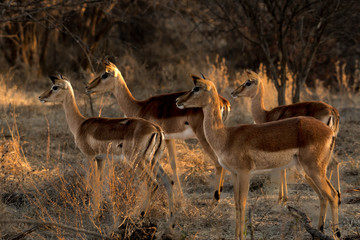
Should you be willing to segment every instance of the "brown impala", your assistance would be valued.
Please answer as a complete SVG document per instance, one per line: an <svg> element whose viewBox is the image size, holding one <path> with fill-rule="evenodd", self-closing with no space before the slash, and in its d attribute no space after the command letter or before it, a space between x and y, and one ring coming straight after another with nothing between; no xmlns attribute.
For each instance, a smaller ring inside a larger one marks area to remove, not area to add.
<svg viewBox="0 0 360 240"><path fill-rule="evenodd" d="M61 77L51 77L53 86L38 97L41 102L54 102L61 103L65 111L66 119L71 132L74 136L76 145L86 157L88 168L95 171L96 180L102 180L104 162L107 154L112 154L124 158L133 167L139 176L145 174L150 182L149 191L156 189L157 183L157 179L161 179L166 189L169 199L169 215L173 216L173 191L171 181L158 161L165 147L163 132L159 126L143 119L137 118L86 118L80 113L75 100L73 89L69 81ZM145 214L150 199L146 199L141 214ZM100 192L95 186L94 192Z"/></svg>
<svg viewBox="0 0 360 240"><path fill-rule="evenodd" d="M326 169L330 161L335 141L335 133L322 122L314 118L304 117L296 117L262 124L240 125L233 127L225 127L221 119L220 104L217 91L215 85L211 82L193 75L195 88L177 99L177 106L181 109L201 107L204 113L204 125L205 135L207 140L219 159L219 163L227 170L231 172L233 181L236 210L236 239L245 239L244 232L245 228L245 208L249 188L250 172L260 170L285 168L291 165L295 165L300 173L304 175L309 184L318 195L320 202L320 213L318 225L319 229L323 230L326 216L326 209L329 202L332 213L332 227L335 234L340 238L340 232L338 226L338 211L339 197L337 192L326 177Z"/></svg>
<svg viewBox="0 0 360 240"><path fill-rule="evenodd" d="M98 77L89 82L86 88L88 93L107 92L112 92L115 96L121 109L127 117L140 117L151 121L161 126L165 133L166 144L168 149L170 161L174 176L174 180L178 187L182 196L181 188L176 169L176 162L175 139L180 139L197 138L207 154L210 156L215 165L216 175L216 181L214 195L214 199L218 202L222 190L224 175L223 169L219 163L215 154L212 150L207 141L204 134L203 121L204 116L201 108L197 108L187 109L182 111L176 107L175 99L186 92L178 92L154 96L142 101L136 100L129 90L126 83L117 67L113 63L105 61L105 72ZM219 95L219 108L222 112L222 119L225 120L230 110L230 103Z"/></svg>
<svg viewBox="0 0 360 240"><path fill-rule="evenodd" d="M244 74L246 78L245 82L232 92L231 94L233 98L242 97L251 97L251 109L253 117L256 123L262 123L300 116L306 116L313 117L327 124L334 132L336 136L339 130L339 114L336 108L332 107L332 106L320 101L312 101L280 106L274 108L270 110L266 110L264 106L264 86L259 75L250 70L245 70ZM281 184L279 194L279 201L287 201L286 169L283 169L281 175ZM339 163L333 158L329 165L330 171L330 180L332 175L332 171L335 170L336 187L340 195Z"/></svg>

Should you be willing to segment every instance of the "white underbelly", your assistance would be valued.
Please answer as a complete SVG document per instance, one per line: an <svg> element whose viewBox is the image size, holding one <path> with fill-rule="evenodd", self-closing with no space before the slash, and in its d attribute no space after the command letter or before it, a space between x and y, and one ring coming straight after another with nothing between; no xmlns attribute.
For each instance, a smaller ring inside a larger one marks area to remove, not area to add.
<svg viewBox="0 0 360 240"><path fill-rule="evenodd" d="M253 174L258 174L267 173L273 171L280 171L284 169L288 169L296 166L296 158L293 158L288 164L280 167L267 169L256 169L250 172Z"/></svg>
<svg viewBox="0 0 360 240"><path fill-rule="evenodd" d="M184 131L180 132L172 133L165 133L165 139L180 139L182 140L192 138L196 138L196 136L191 127L187 127Z"/></svg>
<svg viewBox="0 0 360 240"><path fill-rule="evenodd" d="M125 158L124 154L115 155L109 154L101 154L97 155L98 160L99 158L104 160L107 159L115 161L115 162L120 161L124 161L125 159ZM129 161L128 159L125 160Z"/></svg>
<svg viewBox="0 0 360 240"><path fill-rule="evenodd" d="M253 164L252 169L255 171L260 171L258 170L264 171L273 169L277 169L279 170L293 166L296 164L296 155L298 154L298 150L297 148L295 149L290 149L274 152L269 152L258 150L249 150L249 154L251 159L252 159Z"/></svg>

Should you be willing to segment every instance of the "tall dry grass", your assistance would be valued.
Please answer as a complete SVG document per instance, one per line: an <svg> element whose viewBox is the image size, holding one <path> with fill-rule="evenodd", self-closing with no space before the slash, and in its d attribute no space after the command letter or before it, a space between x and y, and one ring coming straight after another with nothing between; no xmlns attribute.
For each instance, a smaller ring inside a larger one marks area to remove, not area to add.
<svg viewBox="0 0 360 240"><path fill-rule="evenodd" d="M86 239L90 236L105 237L113 234L121 238L131 238L131 236L155 236L157 225L139 217L139 204L145 196L145 183L138 187L133 184L139 181L131 169L126 165L119 163L112 163L106 175L109 186L108 198L102 200L103 204L98 216L94 216L94 208L90 203L89 194L84 183L84 172L88 170L80 163L73 163L69 164L59 162L51 169L44 168L40 169L32 168L26 159L19 136L14 134L7 139L3 136L0 148L2 155L1 159L0 178L1 184L0 193L2 200L0 207L2 215L0 236L13 236L24 230L24 223L28 229L32 225L41 226L40 230L31 233L34 239L46 239L54 237L60 239ZM166 198L162 196L161 187L154 197L156 210L151 210L150 218L156 218L160 225L167 221L165 217L167 213ZM45 150L40 160L45 162L46 154ZM12 224L10 229L7 225L3 228L5 222ZM65 164L66 166L58 166Z"/></svg>
<svg viewBox="0 0 360 240"><path fill-rule="evenodd" d="M126 164L113 162L106 175L109 190L107 198L103 200L103 206L99 215L95 216L89 198L89 193L86 189L84 182L85 169L82 163L83 157L75 147L71 137L59 135L68 130L66 122L56 117L64 115L61 107L49 105L39 106L36 97L38 93L24 94L24 89L20 91L14 87L9 89L5 83L1 81L1 92L6 92L1 101L2 114L1 118L0 133L0 198L0 237L13 238L20 233L31 232L30 239L47 239L51 238L64 239L86 239L90 237L105 238L112 234L120 239L144 236L151 238L165 226L167 211L166 205L168 200L163 196L164 190L160 186L151 205L156 207L156 210L150 210L149 218L141 219L138 209L140 203L145 195L145 183L136 187L136 182L142 182ZM27 136L18 128L18 123L26 132L37 131L41 130L33 136ZM49 108L49 112L42 116L39 111L44 108ZM22 114L29 115L34 119L23 119ZM39 119L45 123L38 129ZM155 223L149 222L153 218L157 219ZM54 119L51 111L57 112ZM35 230L31 230L34 226L38 226Z"/></svg>
<svg viewBox="0 0 360 240"><path fill-rule="evenodd" d="M138 218L136 212L145 193L145 184L138 185L133 173L125 164L109 161L107 178L108 188L101 212L101 218L95 218L89 203L89 196L84 184L84 174L86 170L82 164L83 155L75 148L72 137L69 133L61 107L57 105L40 105L37 100L39 93L37 88L32 92L20 85L10 87L14 72L7 75L0 75L0 107L1 113L0 138L0 237L11 237L29 230L28 239L79 239L115 237L121 239L128 239L145 236L149 239L160 237L166 224L167 199L161 186L156 193L146 218ZM220 204L214 207L210 201L213 182L213 165L196 141L177 141L179 174L185 194L185 199L180 199L177 204L182 204L183 211L178 214L176 223L177 237L181 239L196 239L233 237L234 220L232 190L229 177L226 177L225 188ZM226 60L219 57L207 58L198 66L192 66L187 63L175 69L171 64L163 66L163 77L148 72L146 65L136 61L132 54L127 55L116 60L130 89L139 100L159 93L192 89L190 74L198 74L202 71L208 79L215 81L220 93L231 102L232 110L226 125L230 126L240 123L252 123L249 99L231 99L229 93L243 81L241 71L233 73L227 66ZM267 179L255 177L253 188L258 190L250 191L248 207L252 209L253 221L257 239L273 236L291 236L295 239L303 239L305 234L301 226L290 218L275 204L277 191ZM319 83L315 89L305 88L301 100L323 100L341 108L349 105L348 94L358 107L360 102L359 94L354 92L353 85L348 85L347 75L342 71L339 82L344 92L336 95ZM355 177L360 174L358 154L359 144L356 133L352 131L343 137L340 132L336 151L343 162L341 172ZM115 99L110 94L97 97L94 102L96 115L109 116L121 116ZM265 106L269 109L277 105L277 93L272 83L267 78L265 67L261 66L258 72L266 87ZM300 185L292 194L301 207L303 201L314 203L307 208L316 209L316 201L305 186ZM75 79L76 95L82 112L89 112L88 98L83 94L83 79ZM342 227L347 228L349 233L356 234L356 217L346 215L348 210L344 210L341 214L344 223ZM269 231L265 229L275 221L278 217L284 226ZM286 102L290 104L292 80L290 73L286 98ZM171 172L166 153L161 161L167 172ZM344 180L344 189L351 187L353 183ZM42 80L45 87L48 80ZM1 223L4 220L12 223ZM94 76L87 73L89 78Z"/></svg>

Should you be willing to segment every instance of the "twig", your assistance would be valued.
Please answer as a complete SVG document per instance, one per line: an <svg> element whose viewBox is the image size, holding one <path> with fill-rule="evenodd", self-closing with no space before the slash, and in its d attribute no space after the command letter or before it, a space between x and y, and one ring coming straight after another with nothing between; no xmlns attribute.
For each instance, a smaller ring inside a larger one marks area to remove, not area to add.
<svg viewBox="0 0 360 240"><path fill-rule="evenodd" d="M41 227L40 225L35 225L37 226L31 227L31 228L24 231L12 237L7 237L8 240L19 240L26 237L28 235Z"/></svg>
<svg viewBox="0 0 360 240"><path fill-rule="evenodd" d="M249 227L248 225L250 232L251 240L252 240L256 239L254 237L254 226L252 222L252 215L251 208L249 208L248 217L249 223Z"/></svg>
<svg viewBox="0 0 360 240"><path fill-rule="evenodd" d="M0 224L10 224L15 223L34 224L43 227L47 226L48 227L54 226L62 228L66 230L67 230L84 233L90 235L103 239L111 239L113 238L95 232L84 229L74 227L59 223L51 222L46 222L34 220L12 219L14 220L0 220Z"/></svg>
<svg viewBox="0 0 360 240"><path fill-rule="evenodd" d="M313 236L311 237L316 238L322 240L334 240L334 238L328 236L322 233L318 230L312 227L311 221L309 217L304 213L290 206L287 206L290 212L294 217L299 219L302 220L304 226L307 232L308 232Z"/></svg>
<svg viewBox="0 0 360 240"><path fill-rule="evenodd" d="M95 113L94 115L94 110L92 98L90 94L87 94L89 99L90 108L91 112L91 116L94 117Z"/></svg>
<svg viewBox="0 0 360 240"><path fill-rule="evenodd" d="M47 140L46 155L46 166L48 167L50 156L50 125L48 120L46 116L45 115L45 119L47 124Z"/></svg>

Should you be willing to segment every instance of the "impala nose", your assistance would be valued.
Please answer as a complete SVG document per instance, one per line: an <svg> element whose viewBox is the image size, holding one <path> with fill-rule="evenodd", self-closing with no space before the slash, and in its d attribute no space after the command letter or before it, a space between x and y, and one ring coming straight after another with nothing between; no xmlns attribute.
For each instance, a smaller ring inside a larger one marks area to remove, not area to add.
<svg viewBox="0 0 360 240"><path fill-rule="evenodd" d="M43 99L40 95L38 98L41 103L45 103L45 99L44 101Z"/></svg>
<svg viewBox="0 0 360 240"><path fill-rule="evenodd" d="M178 97L175 101L176 102L176 106L180 109L184 109L184 105L178 102L179 101Z"/></svg>
<svg viewBox="0 0 360 240"><path fill-rule="evenodd" d="M87 94L91 94L93 91L91 89L90 90L88 86L85 87L85 91Z"/></svg>
<svg viewBox="0 0 360 240"><path fill-rule="evenodd" d="M231 94L231 95L233 98L237 98L238 97L235 91L234 90Z"/></svg>

